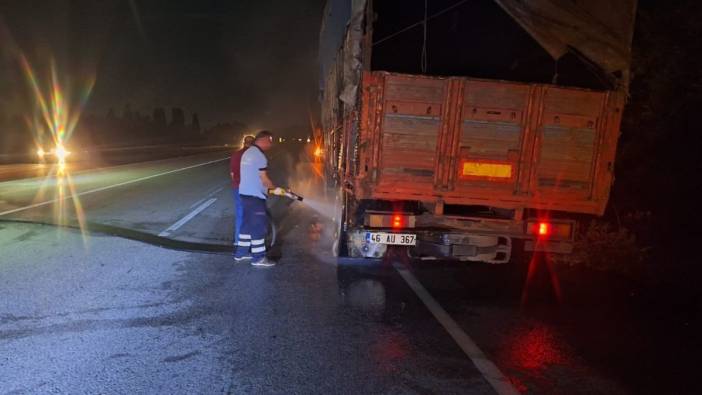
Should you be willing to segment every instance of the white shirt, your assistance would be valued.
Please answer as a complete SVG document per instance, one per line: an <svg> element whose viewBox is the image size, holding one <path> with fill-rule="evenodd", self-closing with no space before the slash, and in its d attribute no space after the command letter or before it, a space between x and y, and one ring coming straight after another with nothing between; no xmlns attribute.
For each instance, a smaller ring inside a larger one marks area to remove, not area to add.
<svg viewBox="0 0 702 395"><path fill-rule="evenodd" d="M267 195L267 191L263 184L259 172L267 169L268 162L266 156L260 148L254 144L251 148L246 150L242 157L240 167L240 175L239 195L249 196L266 199Z"/></svg>

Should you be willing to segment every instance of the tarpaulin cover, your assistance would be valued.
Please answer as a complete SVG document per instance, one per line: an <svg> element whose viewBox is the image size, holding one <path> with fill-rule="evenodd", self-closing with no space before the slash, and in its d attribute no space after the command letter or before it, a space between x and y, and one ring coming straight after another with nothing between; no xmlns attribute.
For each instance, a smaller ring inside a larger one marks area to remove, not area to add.
<svg viewBox="0 0 702 395"><path fill-rule="evenodd" d="M554 59L558 59L572 48L609 73L620 71L626 75L630 67L631 47L637 0L494 0L530 34Z"/></svg>
<svg viewBox="0 0 702 395"><path fill-rule="evenodd" d="M322 83L327 76L329 69L334 62L338 52L342 45L344 38L348 21L351 15L351 5L350 0L328 0L325 6L320 32L319 49L320 83Z"/></svg>
<svg viewBox="0 0 702 395"><path fill-rule="evenodd" d="M320 79L321 84L335 61L340 49L344 43L347 28L353 15L362 16L365 6L366 0L329 0L325 5L320 32L319 49ZM323 90L323 85L319 87Z"/></svg>

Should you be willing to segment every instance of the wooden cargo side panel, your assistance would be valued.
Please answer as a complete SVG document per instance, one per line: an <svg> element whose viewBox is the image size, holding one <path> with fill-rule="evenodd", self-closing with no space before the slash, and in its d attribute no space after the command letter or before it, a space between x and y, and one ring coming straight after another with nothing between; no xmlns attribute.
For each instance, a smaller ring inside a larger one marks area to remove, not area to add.
<svg viewBox="0 0 702 395"><path fill-rule="evenodd" d="M437 138L441 127L446 81L432 78L418 78L392 75L388 74L385 78L382 121L382 126L380 131L381 151L379 161L379 179L376 191L382 193L405 193L428 194L432 191L435 172Z"/></svg>
<svg viewBox="0 0 702 395"><path fill-rule="evenodd" d="M602 116L607 93L581 90L547 87L544 94L542 115L535 156L536 165L533 180L534 195L546 203L557 202L561 200L591 200L593 187L596 155L603 126Z"/></svg>
<svg viewBox="0 0 702 395"><path fill-rule="evenodd" d="M402 199L463 205L484 205L505 208L530 208L601 214L607 204L624 97L615 92L599 92L580 89L511 82L401 75L382 72L366 72L364 78L359 149L360 164L354 179L358 199Z"/></svg>
<svg viewBox="0 0 702 395"><path fill-rule="evenodd" d="M459 142L456 153L458 160L453 171L455 190L460 193L473 198L483 198L501 194L510 196L514 194L522 160L522 143L524 136L530 90L528 85L498 81L482 81L466 80L464 87L464 100L462 110L462 121L458 131Z"/></svg>
<svg viewBox="0 0 702 395"><path fill-rule="evenodd" d="M613 171L618 140L620 135L620 128L622 112L626 99L626 95L622 92L609 92L604 116L605 124L602 128L604 133L600 140L600 145L596 155L595 180L593 195L593 199L599 208L599 214L603 214L605 210L614 177Z"/></svg>

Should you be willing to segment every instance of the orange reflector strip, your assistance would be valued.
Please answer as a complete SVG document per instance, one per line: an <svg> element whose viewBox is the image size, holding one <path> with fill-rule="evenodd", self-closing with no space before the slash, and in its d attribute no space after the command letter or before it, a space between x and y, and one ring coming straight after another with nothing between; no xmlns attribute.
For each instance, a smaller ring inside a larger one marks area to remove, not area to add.
<svg viewBox="0 0 702 395"><path fill-rule="evenodd" d="M369 224L367 224L371 227L383 227L384 220L383 222L384 216L382 215L370 215L369 218Z"/></svg>
<svg viewBox="0 0 702 395"><path fill-rule="evenodd" d="M474 176L500 178L512 178L512 165L508 164L485 163L479 162L463 162L462 175L465 176Z"/></svg>

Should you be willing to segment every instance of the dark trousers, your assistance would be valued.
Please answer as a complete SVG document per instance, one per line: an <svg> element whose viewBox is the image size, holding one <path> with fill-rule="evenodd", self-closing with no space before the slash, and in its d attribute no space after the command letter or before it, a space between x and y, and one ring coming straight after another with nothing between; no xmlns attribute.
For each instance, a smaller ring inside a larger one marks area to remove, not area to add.
<svg viewBox="0 0 702 395"><path fill-rule="evenodd" d="M233 236L233 243L236 248L241 229L243 218L243 209L240 198L238 188L233 188L233 196L234 204L235 218Z"/></svg>
<svg viewBox="0 0 702 395"><path fill-rule="evenodd" d="M255 259L259 259L265 257L266 253L265 239L268 231L268 219L266 209L266 200L250 196L240 195L241 205L243 208L243 219L235 256L241 257L250 255Z"/></svg>

